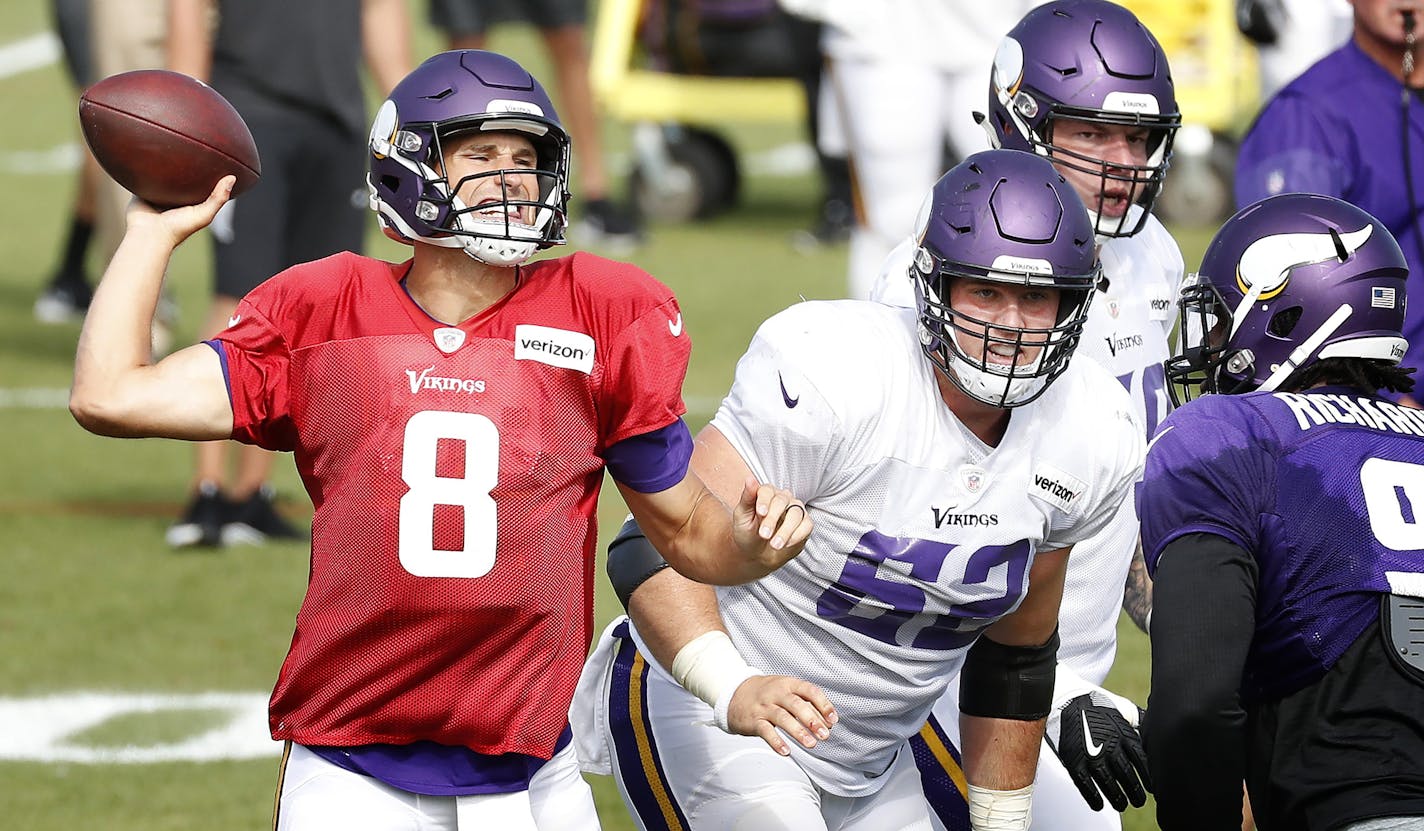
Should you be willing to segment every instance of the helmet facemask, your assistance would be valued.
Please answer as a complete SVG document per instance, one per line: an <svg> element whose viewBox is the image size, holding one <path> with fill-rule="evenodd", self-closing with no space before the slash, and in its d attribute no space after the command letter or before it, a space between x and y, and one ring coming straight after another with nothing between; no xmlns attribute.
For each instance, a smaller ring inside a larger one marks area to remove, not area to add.
<svg viewBox="0 0 1424 831"><path fill-rule="evenodd" d="M1179 300L1179 322L1180 352L1170 358L1165 365L1169 396L1176 407L1203 394L1238 394L1253 389L1256 358L1251 349L1228 348L1233 329L1232 310L1209 279L1194 273L1186 278ZM1282 325L1289 323L1283 318Z"/></svg>
<svg viewBox="0 0 1424 831"><path fill-rule="evenodd" d="M524 262L538 250L565 243L571 143L545 91L529 73L506 56L477 50L455 50L431 56L397 86L377 112L370 134L370 201L387 236L401 242L462 249L475 260L497 266L513 266ZM519 134L533 145L536 157L532 166L485 171L452 183L445 173L445 150L456 138L473 132ZM486 177L498 179L499 189L484 185L497 199L480 194L481 205L466 205L457 195L461 186ZM523 179L537 194L524 194L509 186L515 173Z"/></svg>
<svg viewBox="0 0 1424 831"><path fill-rule="evenodd" d="M1107 238L1130 237L1141 231L1164 182L1175 136L1181 120L1095 111L1080 111L1074 108L1053 105L1045 122L1046 137L1030 132L1030 142L1036 151L1051 158L1059 167L1096 177L1098 185L1092 198L1085 199L1098 236ZM1148 130L1146 162L1141 165L1114 163L1066 148L1053 140L1053 131L1067 119L1106 125L1124 125ZM1096 210L1112 197L1121 198L1128 207L1121 215L1113 217Z"/></svg>
<svg viewBox="0 0 1424 831"><path fill-rule="evenodd" d="M920 336L923 349L933 365L968 396L995 407L1008 408L1024 405L1038 398L1065 369L1080 340L1099 271L1081 275L1054 275L1023 271L989 271L958 263L937 262L933 254L921 247L911 270L920 298ZM1019 286L1038 286L1058 293L1059 305L1054 325L1046 328L1008 326L980 319L954 308L949 297L954 280L974 279ZM1039 349L1030 362L1006 364L989 361L991 353L1020 356L1025 349Z"/></svg>
<svg viewBox="0 0 1424 831"><path fill-rule="evenodd" d="M461 248L472 258L495 266L513 266L526 261L536 253L551 226L563 227L566 223L562 180L550 158L549 142L538 142L536 136L502 121L487 121L478 129L483 132L513 132L531 139L539 158L539 166L533 169L517 168L494 170L467 175L452 185L444 168L444 146L458 136L468 135L469 129L438 130L434 138L431 155L439 162L440 172L431 170L430 184L436 195L417 206L417 213L424 212L450 236L436 245ZM496 178L500 197L477 205L466 205L458 195L468 184ZM508 179L515 176L537 182L538 193L526 198L511 198L512 186ZM525 223L522 218L532 210L533 223Z"/></svg>

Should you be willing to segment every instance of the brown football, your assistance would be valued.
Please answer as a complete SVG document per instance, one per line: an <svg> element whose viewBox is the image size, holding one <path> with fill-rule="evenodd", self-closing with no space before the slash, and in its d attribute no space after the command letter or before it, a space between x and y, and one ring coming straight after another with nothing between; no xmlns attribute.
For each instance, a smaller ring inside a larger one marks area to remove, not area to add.
<svg viewBox="0 0 1424 831"><path fill-rule="evenodd" d="M164 70L139 70L109 76L86 89L79 100L79 115L83 134L97 161L114 180L143 200L161 209L203 202L219 179L228 174L237 176L233 196L253 187L262 172L257 149L247 125L229 102L209 86L186 75Z"/></svg>

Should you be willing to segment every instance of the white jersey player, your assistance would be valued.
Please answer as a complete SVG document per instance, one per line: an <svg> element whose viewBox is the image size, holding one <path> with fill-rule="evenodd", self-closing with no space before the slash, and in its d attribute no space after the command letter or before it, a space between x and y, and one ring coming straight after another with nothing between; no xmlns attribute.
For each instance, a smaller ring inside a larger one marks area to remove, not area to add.
<svg viewBox="0 0 1424 831"><path fill-rule="evenodd" d="M613 623L585 667L572 717L585 769L613 773L641 828L928 829L928 810L906 740L919 731L935 701L961 667L966 719L965 766L971 811L1026 827L1043 720L1049 711L1058 597L1069 548L1107 525L1139 474L1144 441L1122 386L1092 362L1068 363L1098 281L1094 236L1083 202L1050 163L1029 154L998 150L973 155L939 180L921 212L916 269L919 303L914 311L860 301L803 303L766 321L738 366L734 387L699 442L698 470L739 463L756 476L780 475L807 506L815 527L801 558L758 582L717 593L664 571L653 582L642 567L621 565L637 529L627 525L610 552L610 569L634 620Z"/></svg>
<svg viewBox="0 0 1424 831"><path fill-rule="evenodd" d="M1105 367L1131 395L1133 418L1148 438L1168 410L1163 365L1171 353L1169 342L1184 265L1178 245L1149 209L1159 186L1178 119L1166 59L1149 32L1125 9L1102 0L1058 0L1029 13L1009 34L1000 48L986 121L995 143L1051 156L1095 215L1104 277L1077 351ZM1140 625L1149 606L1139 557L1126 604L1116 591L1128 579L1138 536L1138 518L1129 498L1106 529L1075 547L1060 611L1060 673L1048 738L1056 741L1065 724L1060 717L1071 700L1086 694L1100 707L1112 702L1131 723L1137 708L1100 690L1115 657L1118 609L1126 605ZM1130 799L1103 765L1096 776L1080 770L1077 788L1064 764L1045 747L1036 794L1036 828L1081 831L1120 829L1117 813L1097 810L1083 798L1101 788L1118 809L1142 802L1146 795ZM924 735L914 742L939 827L956 828L965 806L950 783L957 772L952 757L929 752L936 741L957 742L957 700L952 686ZM909 268L916 241L908 239L885 261L871 298L896 305L914 305ZM1083 732L1080 700L1067 721L1074 749L1113 738L1109 724L1092 735ZM1153 120L1112 110L1112 101L1150 101ZM1071 58L1085 70L1072 84L1050 67ZM1126 65L1156 67L1128 79ZM1087 716L1092 723L1111 716L1104 710ZM1028 110L1040 115L1035 121L1023 118Z"/></svg>
<svg viewBox="0 0 1424 831"><path fill-rule="evenodd" d="M826 60L819 137L822 153L850 159L858 212L848 246L848 297L866 299L877 267L909 227L924 194L945 168L946 145L956 160L983 147L982 133L971 116L987 85L994 46L1005 31L1039 0L875 0L779 0L791 13L823 23L822 51Z"/></svg>

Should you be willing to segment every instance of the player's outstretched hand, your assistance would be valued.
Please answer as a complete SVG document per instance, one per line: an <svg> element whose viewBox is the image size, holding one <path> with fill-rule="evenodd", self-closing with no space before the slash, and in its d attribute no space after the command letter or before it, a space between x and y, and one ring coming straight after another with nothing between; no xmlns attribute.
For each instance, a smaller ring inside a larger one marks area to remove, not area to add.
<svg viewBox="0 0 1424 831"><path fill-rule="evenodd" d="M748 476L739 503L734 513L734 532L738 546L763 573L770 573L799 554L811 532L813 524L803 503L787 490L759 483L754 477Z"/></svg>
<svg viewBox="0 0 1424 831"><path fill-rule="evenodd" d="M1071 698L1050 716L1047 735L1050 744L1089 806L1095 811L1103 809L1104 795L1115 810L1124 812L1129 804L1142 808L1151 785L1145 754L1137 727L1140 712L1133 702L1104 690L1098 689Z"/></svg>
<svg viewBox="0 0 1424 831"><path fill-rule="evenodd" d="M778 729L808 748L827 738L838 717L833 706L822 690L815 684L790 676L758 675L746 679L734 692L727 712L728 732L740 735L761 737L773 750L784 756L789 754L789 750Z"/></svg>
<svg viewBox="0 0 1424 831"><path fill-rule="evenodd" d="M209 225L213 220L221 207L228 201L237 178L230 175L219 180L204 202L194 205L161 210L137 198L131 200L126 217L129 230L150 229L161 232L175 248L194 233Z"/></svg>

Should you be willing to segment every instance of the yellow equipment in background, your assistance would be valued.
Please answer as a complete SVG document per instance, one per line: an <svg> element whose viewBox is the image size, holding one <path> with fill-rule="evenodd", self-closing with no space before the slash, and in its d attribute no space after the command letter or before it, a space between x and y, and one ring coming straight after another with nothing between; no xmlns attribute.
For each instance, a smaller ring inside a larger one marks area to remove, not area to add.
<svg viewBox="0 0 1424 831"><path fill-rule="evenodd" d="M1242 36L1237 26L1234 0L1122 0L1159 40L1169 60L1183 122L1175 143L1171 169L1155 210L1165 222L1206 226L1223 220L1233 212L1232 187L1237 141L1259 108L1259 77L1254 46Z"/></svg>
<svg viewBox="0 0 1424 831"><path fill-rule="evenodd" d="M803 87L792 78L738 78L672 74L639 66L640 50L636 37L645 0L600 0L595 18L590 60L591 86L604 114L633 125L634 162L631 178L634 201L643 215L672 222L710 216L731 206L736 200L741 176L734 151L715 129L729 123L805 123L806 113Z"/></svg>
<svg viewBox="0 0 1424 831"><path fill-rule="evenodd" d="M735 78L672 74L641 66L638 27L647 0L599 0L591 49L591 86L604 114L634 125L632 182L634 201L645 215L672 222L710 216L730 206L736 200L740 175L734 151L715 130L728 123L805 123L805 95L799 83L791 78ZM1158 38L1171 64L1183 125L1177 137L1171 172L1156 207L1164 221L1200 225L1213 224L1231 213L1236 140L1259 108L1259 86L1254 47L1237 30L1233 0L1122 0Z"/></svg>

